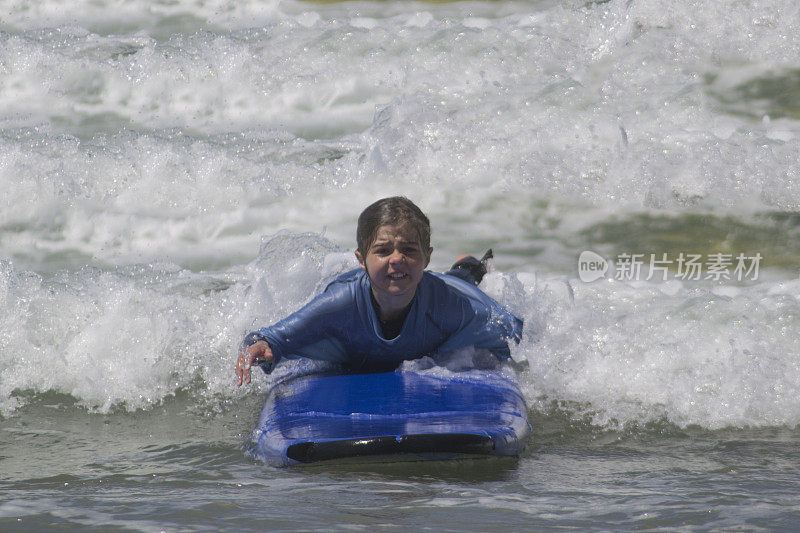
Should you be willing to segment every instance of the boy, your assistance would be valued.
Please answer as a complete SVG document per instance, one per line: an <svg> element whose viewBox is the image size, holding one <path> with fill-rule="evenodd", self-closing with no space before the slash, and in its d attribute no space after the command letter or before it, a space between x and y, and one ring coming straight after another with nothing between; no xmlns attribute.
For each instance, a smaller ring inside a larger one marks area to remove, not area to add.
<svg viewBox="0 0 800 533"><path fill-rule="evenodd" d="M433 250L430 246L430 225L428 219L416 205L404 197L392 197L377 201L365 209L358 218L356 257L361 267L338 277L307 305L274 325L251 333L245 339L236 366L237 386L251 381L250 369L253 364L266 364L270 368L282 358L298 356L334 362L351 371L378 371L394 369L403 361L471 346L490 350L499 360L510 358L507 340L520 341L523 322L475 287L485 271L477 260L469 256L458 261L447 275L425 271Z"/></svg>

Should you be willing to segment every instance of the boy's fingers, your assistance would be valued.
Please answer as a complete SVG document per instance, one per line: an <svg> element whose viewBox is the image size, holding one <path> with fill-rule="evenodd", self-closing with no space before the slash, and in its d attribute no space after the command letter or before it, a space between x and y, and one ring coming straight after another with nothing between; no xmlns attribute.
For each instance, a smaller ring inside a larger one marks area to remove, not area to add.
<svg viewBox="0 0 800 533"><path fill-rule="evenodd" d="M244 365L244 371L245 381L248 385L251 381L251 368L254 357L255 359L255 354L248 350L246 354Z"/></svg>
<svg viewBox="0 0 800 533"><path fill-rule="evenodd" d="M249 384L251 381L251 368L254 363L260 364L262 362L267 361L272 359L272 353L264 342L264 347L253 345L241 352L237 360L235 371L237 378L237 385L241 386L242 382Z"/></svg>
<svg viewBox="0 0 800 533"><path fill-rule="evenodd" d="M246 367L246 353L242 352L237 358L237 362L236 364L235 371L237 379L237 386L241 386L242 382L245 377L249 378L248 373ZM247 379L246 383L249 383L249 379Z"/></svg>

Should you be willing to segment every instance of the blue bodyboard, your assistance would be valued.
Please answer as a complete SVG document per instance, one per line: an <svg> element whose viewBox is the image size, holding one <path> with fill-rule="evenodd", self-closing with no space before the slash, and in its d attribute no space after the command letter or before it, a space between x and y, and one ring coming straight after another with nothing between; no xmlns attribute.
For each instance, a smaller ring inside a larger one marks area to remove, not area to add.
<svg viewBox="0 0 800 533"><path fill-rule="evenodd" d="M478 455L517 456L525 449L531 430L527 417L527 405L516 381L497 371L472 370L444 375L413 372L302 376L278 383L270 390L253 437L252 453L255 457L277 466L310 463L328 460L359 458L389 460L446 459Z"/></svg>

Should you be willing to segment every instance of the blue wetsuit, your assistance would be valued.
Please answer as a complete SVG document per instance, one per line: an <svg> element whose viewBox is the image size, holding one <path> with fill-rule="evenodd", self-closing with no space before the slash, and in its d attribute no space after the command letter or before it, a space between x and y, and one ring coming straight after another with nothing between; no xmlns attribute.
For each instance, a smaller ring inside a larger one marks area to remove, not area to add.
<svg viewBox="0 0 800 533"><path fill-rule="evenodd" d="M333 362L355 371L389 370L397 367L402 361L454 350L468 346L490 350L499 360L510 358L508 339L520 342L523 322L470 283L450 275L424 272L399 335L389 341L383 337L380 322L372 302L369 278L362 269L355 269L338 277L304 307L277 323L254 332L246 337L245 346L262 339L267 341L274 356L273 365L283 358L302 357Z"/></svg>

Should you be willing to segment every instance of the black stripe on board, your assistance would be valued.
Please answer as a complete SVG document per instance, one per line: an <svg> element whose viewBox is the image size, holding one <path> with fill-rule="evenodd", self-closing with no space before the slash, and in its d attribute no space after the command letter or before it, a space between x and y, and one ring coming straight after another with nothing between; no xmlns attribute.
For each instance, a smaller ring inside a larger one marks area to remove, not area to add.
<svg viewBox="0 0 800 533"><path fill-rule="evenodd" d="M298 462L305 463L336 459L378 455L425 453L432 453L490 454L495 448L495 443L489 436L470 434L423 434L421 435L389 436L314 442L303 442L290 445L287 450L287 457Z"/></svg>

